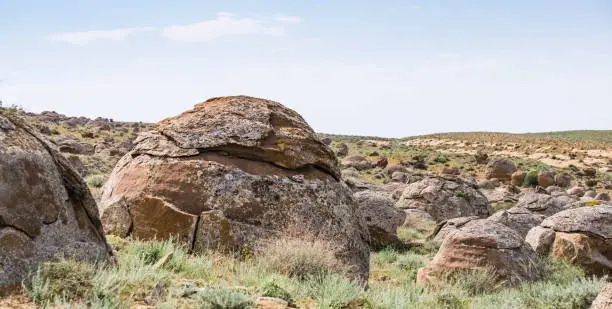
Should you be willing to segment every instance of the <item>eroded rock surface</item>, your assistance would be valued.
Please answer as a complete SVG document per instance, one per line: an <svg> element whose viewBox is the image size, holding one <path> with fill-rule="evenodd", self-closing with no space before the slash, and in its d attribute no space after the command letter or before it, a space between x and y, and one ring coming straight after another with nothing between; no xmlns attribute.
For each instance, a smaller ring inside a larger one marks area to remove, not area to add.
<svg viewBox="0 0 612 309"><path fill-rule="evenodd" d="M526 239L533 249L541 254L550 255L567 260L581 266L589 273L599 275L612 275L612 206L602 205L600 206L589 206L565 210L547 218L538 226L530 230Z"/></svg>
<svg viewBox="0 0 612 309"><path fill-rule="evenodd" d="M499 281L511 285L532 281L540 277L541 269L535 252L526 244L521 236L506 226L484 219L470 220L445 238L438 252L430 264L419 270L417 281L421 283L433 282L445 279L445 275L456 271L475 269L481 269L487 267L494 269Z"/></svg>
<svg viewBox="0 0 612 309"><path fill-rule="evenodd" d="M353 268L357 276L367 279L369 267L369 235L367 226L353 198L351 190L341 181L338 161L330 148L318 139L313 131L300 115L276 102L243 96L211 99L178 116L163 120L150 132L142 133L135 143L134 148L119 161L104 188L101 203L104 225L108 231L122 236L132 235L143 239L177 237L190 244L196 250L212 247L236 252L256 246L259 241L287 234L294 236L305 234L334 242L338 257Z"/></svg>
<svg viewBox="0 0 612 309"><path fill-rule="evenodd" d="M106 243L96 204L86 185L68 161L57 150L35 131L17 119L8 119L0 114L0 295L20 286L28 273L33 271L40 262L61 257L90 261L107 259L112 252Z"/></svg>
<svg viewBox="0 0 612 309"><path fill-rule="evenodd" d="M488 217L493 211L485 196L481 193L471 184L464 181L459 178L451 179L428 177L416 182L408 185L396 205L400 209L419 209L429 213L437 222L458 217L469 216Z"/></svg>

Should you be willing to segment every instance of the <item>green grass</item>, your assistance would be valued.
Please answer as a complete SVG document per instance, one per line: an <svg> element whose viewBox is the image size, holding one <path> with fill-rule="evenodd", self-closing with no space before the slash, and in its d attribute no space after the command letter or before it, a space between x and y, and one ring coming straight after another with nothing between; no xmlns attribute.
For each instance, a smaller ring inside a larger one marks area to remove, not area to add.
<svg viewBox="0 0 612 309"><path fill-rule="evenodd" d="M445 283L431 286L416 285L416 273L430 261L435 251L433 247L428 250L415 246L408 250L385 249L372 253L370 278L367 289L363 284L352 281L331 263L327 254L328 246L296 241L281 255L293 269L302 264L306 249L313 251L309 256L318 261L313 272L311 266L296 268L309 270L298 276L268 261L276 253L255 252L252 258L243 258L211 251L195 255L189 254L187 249L170 241L150 241L122 240L111 237L110 242L118 252L118 264L94 265L67 260L42 263L27 288L29 299L43 308L52 306L76 308L126 308L147 303L158 308L254 308L256 298L262 295L284 299L300 308L492 308L587 308L607 279L586 278L583 271L565 262L545 259L545 277L540 281L506 289L492 280L493 276L487 271L471 271L449 274Z"/></svg>

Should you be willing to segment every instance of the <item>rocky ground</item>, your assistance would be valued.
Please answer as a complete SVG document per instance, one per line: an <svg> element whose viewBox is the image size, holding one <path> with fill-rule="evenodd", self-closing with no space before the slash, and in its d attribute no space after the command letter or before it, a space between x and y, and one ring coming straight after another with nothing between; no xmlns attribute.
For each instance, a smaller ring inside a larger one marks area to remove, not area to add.
<svg viewBox="0 0 612 309"><path fill-rule="evenodd" d="M115 255L112 262L96 265L76 259L48 259L27 277L22 291L0 299L0 308L36 307L157 308L585 308L603 308L611 302L607 289L593 302L612 274L612 131L578 131L529 134L484 133L449 133L399 139L315 134L298 114L274 102L246 97L214 98L190 111L157 124L126 123L100 118L69 117L51 111L36 114L4 109L7 119L20 118L68 161L83 178L98 203L102 225ZM4 221L16 212L0 202L0 249L13 248L5 231L19 224ZM2 137L15 130L5 121L0 121L0 141L27 153L29 148ZM245 106L257 106L247 120L239 118ZM5 151L6 160L18 160L13 151ZM35 191L25 199L38 200ZM66 172L60 169L59 179L66 179ZM41 226L51 226L45 216ZM79 185L64 182L67 189Z"/></svg>

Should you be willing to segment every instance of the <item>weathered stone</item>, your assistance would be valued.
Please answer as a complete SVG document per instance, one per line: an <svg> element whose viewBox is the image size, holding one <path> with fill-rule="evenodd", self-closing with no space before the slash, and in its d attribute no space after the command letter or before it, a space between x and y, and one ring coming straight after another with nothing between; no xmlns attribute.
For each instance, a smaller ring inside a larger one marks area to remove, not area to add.
<svg viewBox="0 0 612 309"><path fill-rule="evenodd" d="M531 230L527 239L532 247L542 254L549 254L559 258L567 260L584 268L587 273L598 275L612 275L612 206L601 205L603 206L591 206L565 210L547 218L538 226ZM546 232L554 234L554 237L535 237ZM537 242L533 239L540 240Z"/></svg>
<svg viewBox="0 0 612 309"><path fill-rule="evenodd" d="M67 159L73 168L74 169L83 177L87 175L88 171L88 169L87 168L79 157L74 155L71 155L67 157Z"/></svg>
<svg viewBox="0 0 612 309"><path fill-rule="evenodd" d="M439 223L436 229L431 236L434 240L441 243L447 236L455 232L470 221L477 220L480 218L476 216L471 216L469 217L460 217L447 220L443 221Z"/></svg>
<svg viewBox="0 0 612 309"><path fill-rule="evenodd" d="M532 248L537 254L542 255L546 255L550 252L550 248L555 238L555 234L553 230L541 227L542 226L536 226L529 230L526 236L525 240Z"/></svg>
<svg viewBox="0 0 612 309"><path fill-rule="evenodd" d="M488 217L493 211L486 198L477 190L474 187L459 179L453 181L441 178L428 178L411 184L406 187L399 201L397 202L396 207L403 209L420 209L425 211L438 221L465 216L471 216Z"/></svg>
<svg viewBox="0 0 612 309"><path fill-rule="evenodd" d="M355 194L355 200L359 206L362 214L364 217L371 236L370 246L375 249L379 249L387 246L400 244L397 234L397 228L403 225L407 214L403 211L394 207L395 201L389 195L382 192L370 191L362 191Z"/></svg>
<svg viewBox="0 0 612 309"><path fill-rule="evenodd" d="M393 173L397 172L401 172L407 174L409 173L408 169L400 165L395 164L391 164L384 168L384 173L388 175L388 176L392 176Z"/></svg>
<svg viewBox="0 0 612 309"><path fill-rule="evenodd" d="M106 243L99 219L96 204L86 185L67 160L56 151L54 147L35 131L20 120L11 117L11 121L0 114L0 295L21 285L27 274L35 270L39 263L60 256L90 261L107 259L112 252Z"/></svg>
<svg viewBox="0 0 612 309"><path fill-rule="evenodd" d="M442 174L453 175L460 175L461 173L459 169L460 168L454 167L444 167L442 170Z"/></svg>
<svg viewBox="0 0 612 309"><path fill-rule="evenodd" d="M402 183L406 182L408 176L406 173L397 171L398 172L393 172L393 174L391 176L392 181L396 182L400 182Z"/></svg>
<svg viewBox="0 0 612 309"><path fill-rule="evenodd" d="M336 154L339 157L343 157L347 156L349 151L348 146L344 143L340 143L339 145L338 143Z"/></svg>
<svg viewBox="0 0 612 309"><path fill-rule="evenodd" d="M570 174L568 173L562 172L564 173L560 173L555 176L555 184L560 187L569 187L571 184L572 178Z"/></svg>
<svg viewBox="0 0 612 309"><path fill-rule="evenodd" d="M597 170L594 168L588 167L590 168L585 168L583 171L585 176L592 177L596 176Z"/></svg>
<svg viewBox="0 0 612 309"><path fill-rule="evenodd" d="M479 269L489 267L494 270L498 280L504 284L513 285L537 280L540 276L541 266L535 252L524 242L522 237L506 226L483 219L470 221L454 232L448 235L444 240L438 252L430 264L418 271L417 282L422 284L444 280L446 274L461 270Z"/></svg>
<svg viewBox="0 0 612 309"><path fill-rule="evenodd" d="M597 297L593 302L591 305L590 309L608 309L612 308L612 283L609 283L601 290Z"/></svg>
<svg viewBox="0 0 612 309"><path fill-rule="evenodd" d="M488 169L486 177L487 179L496 178L503 181L507 181L511 180L512 174L517 170L513 162L507 159L495 159L490 161L487 165L487 169Z"/></svg>
<svg viewBox="0 0 612 309"><path fill-rule="evenodd" d="M249 97L239 96L211 99L180 115L160 122L153 131L142 133L134 143L134 148L118 162L103 190L101 206L113 205L118 200L124 201L132 220L130 232L134 237L164 239L176 237L193 246L195 251L213 248L235 252L254 247L270 237L282 237L288 233L293 237L316 235L318 239L334 241L337 257L353 270L356 277L366 280L369 270L369 234L365 220L354 200L350 189L341 181L338 161L331 151L297 113L275 102ZM128 221L115 224L105 222L105 226L115 227L123 234ZM103 218L113 218L105 213L112 208L102 208ZM364 190L355 186L355 191Z"/></svg>
<svg viewBox="0 0 612 309"><path fill-rule="evenodd" d="M365 157L357 155L356 156L352 156L348 158L342 162L342 166L345 168L354 168L360 171L363 170L371 169L373 167L372 163L368 161Z"/></svg>
<svg viewBox="0 0 612 309"><path fill-rule="evenodd" d="M388 159L385 157L380 157L374 164L375 167L378 167L383 169L387 167L388 163Z"/></svg>
<svg viewBox="0 0 612 309"><path fill-rule="evenodd" d="M593 198L600 201L610 201L611 199L608 193L599 193Z"/></svg>
<svg viewBox="0 0 612 309"><path fill-rule="evenodd" d="M544 188L546 188L555 184L555 173L553 172L547 171L543 171L538 174L538 185Z"/></svg>
<svg viewBox="0 0 612 309"><path fill-rule="evenodd" d="M525 171L519 170L518 170L511 175L511 184L515 186L519 186L519 187L523 185L524 180L527 173Z"/></svg>
<svg viewBox="0 0 612 309"><path fill-rule="evenodd" d="M525 237L531 228L540 224L546 217L546 216L522 207L513 207L506 210L503 210L496 213L489 217L489 220L502 224L512 229L516 232L523 237Z"/></svg>
<svg viewBox="0 0 612 309"><path fill-rule="evenodd" d="M585 192L583 188L581 187L573 187L567 191L567 195L568 194L575 197L581 197L583 196Z"/></svg>
<svg viewBox="0 0 612 309"><path fill-rule="evenodd" d="M85 155L91 155L95 153L95 149L93 145L86 143L80 141L74 137L70 136L62 136L55 140L60 152L65 153Z"/></svg>

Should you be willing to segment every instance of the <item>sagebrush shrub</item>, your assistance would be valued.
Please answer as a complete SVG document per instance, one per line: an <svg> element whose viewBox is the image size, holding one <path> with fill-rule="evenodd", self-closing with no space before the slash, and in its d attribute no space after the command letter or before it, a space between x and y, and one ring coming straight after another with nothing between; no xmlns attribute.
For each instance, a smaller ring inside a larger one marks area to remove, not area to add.
<svg viewBox="0 0 612 309"><path fill-rule="evenodd" d="M334 246L331 242L320 240L307 240L296 238L282 238L267 243L263 245L257 258L258 262L266 268L283 275L301 280L323 276L330 273L336 273L347 274L350 270L335 257Z"/></svg>
<svg viewBox="0 0 612 309"><path fill-rule="evenodd" d="M218 287L210 288L205 289L198 294L199 298L198 299L200 309L245 309L254 308L254 301L247 295L239 291Z"/></svg>
<svg viewBox="0 0 612 309"><path fill-rule="evenodd" d="M29 298L33 302L44 306L58 299L71 300L84 297L91 290L92 284L91 280L94 275L95 271L94 267L89 264L72 260L57 260L59 261L42 262L39 266L36 272L32 278L30 284L26 285L26 290Z"/></svg>

